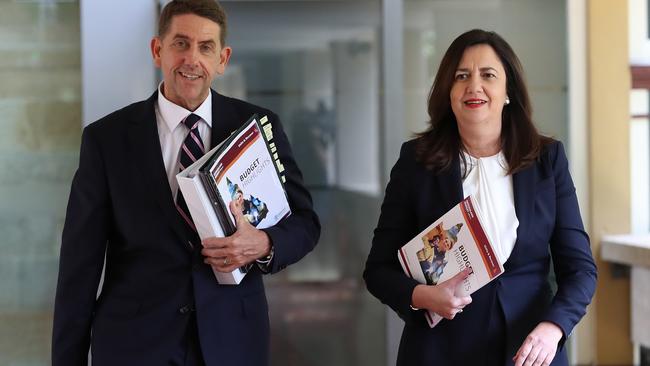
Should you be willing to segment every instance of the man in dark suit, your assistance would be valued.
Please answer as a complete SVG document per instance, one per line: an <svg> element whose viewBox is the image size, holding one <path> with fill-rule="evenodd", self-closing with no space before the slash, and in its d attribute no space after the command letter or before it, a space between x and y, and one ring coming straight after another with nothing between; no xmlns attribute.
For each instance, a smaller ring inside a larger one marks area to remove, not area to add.
<svg viewBox="0 0 650 366"><path fill-rule="evenodd" d="M158 36L151 41L154 64L162 70L163 82L150 98L119 110L86 127L83 132L79 166L72 184L63 234L53 327L52 365L87 365L89 347L94 365L268 365L269 345L268 309L261 273L274 273L299 260L314 248L320 232L320 225L279 120L273 112L242 101L223 96L210 89L213 78L223 73L232 51L225 45L226 24L223 9L213 0L173 0L161 12ZM274 139L286 172L286 190L293 214L271 228L258 230L237 215L237 232L228 238L212 238L201 242L193 228L175 180L183 157L193 156L187 148L191 138L204 152L215 146L253 114L268 115L273 127ZM225 273L247 263L256 263L239 285L218 285L209 265ZM105 272L101 293L96 297L103 268Z"/></svg>

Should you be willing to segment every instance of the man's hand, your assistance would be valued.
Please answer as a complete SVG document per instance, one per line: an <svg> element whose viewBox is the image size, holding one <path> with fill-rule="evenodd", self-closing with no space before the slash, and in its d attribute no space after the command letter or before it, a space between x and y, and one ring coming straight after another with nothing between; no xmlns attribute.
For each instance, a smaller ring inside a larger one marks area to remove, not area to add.
<svg viewBox="0 0 650 366"><path fill-rule="evenodd" d="M218 271L226 273L267 255L270 253L271 245L268 235L263 231L257 229L250 224L243 215L242 211L243 199L240 194L235 200L231 201L230 205L230 209L236 221L237 228L235 233L229 237L219 238L216 237L208 238L202 241L203 248L202 253L205 257L204 262L210 265Z"/></svg>
<svg viewBox="0 0 650 366"><path fill-rule="evenodd" d="M549 322L540 322L526 338L514 357L515 366L529 366L533 365L538 366L542 365L549 366L556 354L558 343L563 336L563 332L556 324Z"/></svg>
<svg viewBox="0 0 650 366"><path fill-rule="evenodd" d="M454 318L456 314L462 312L462 309L472 301L471 296L465 296L459 297L455 295L457 287L472 273L471 267L466 269L446 281L433 286L425 285L417 285L414 290L412 296L412 306L417 308L430 310L443 317L450 320Z"/></svg>

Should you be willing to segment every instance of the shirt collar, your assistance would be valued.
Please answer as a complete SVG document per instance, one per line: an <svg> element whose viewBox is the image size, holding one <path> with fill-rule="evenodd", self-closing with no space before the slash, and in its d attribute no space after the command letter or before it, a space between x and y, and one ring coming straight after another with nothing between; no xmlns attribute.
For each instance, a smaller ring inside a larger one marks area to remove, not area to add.
<svg viewBox="0 0 650 366"><path fill-rule="evenodd" d="M162 92L163 82L161 82L158 87L158 99L157 101L160 114L166 126L172 131L190 114L194 113L207 123L207 124L211 129L212 123L212 89L207 97L199 107L193 112L186 109L172 102L165 97Z"/></svg>

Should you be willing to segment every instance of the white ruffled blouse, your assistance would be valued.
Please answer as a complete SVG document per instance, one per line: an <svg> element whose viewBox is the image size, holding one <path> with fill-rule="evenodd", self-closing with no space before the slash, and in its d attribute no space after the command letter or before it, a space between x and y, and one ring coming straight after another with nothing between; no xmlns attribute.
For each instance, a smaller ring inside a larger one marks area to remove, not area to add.
<svg viewBox="0 0 650 366"><path fill-rule="evenodd" d="M488 236L493 243L496 254L503 264L507 261L514 247L517 236L516 232L519 224L515 211L512 176L506 174L508 167L506 159L502 152L489 157L475 158L464 152L463 153L469 172L465 174L465 167L461 157L461 173L463 177L463 187L464 198L472 194L478 203L483 216L490 218L485 228Z"/></svg>

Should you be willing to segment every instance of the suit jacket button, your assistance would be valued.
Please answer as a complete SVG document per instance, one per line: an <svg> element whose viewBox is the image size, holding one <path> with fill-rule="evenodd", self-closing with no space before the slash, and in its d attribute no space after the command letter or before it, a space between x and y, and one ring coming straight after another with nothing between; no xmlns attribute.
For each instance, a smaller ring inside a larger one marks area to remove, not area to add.
<svg viewBox="0 0 650 366"><path fill-rule="evenodd" d="M190 312L191 310L190 306L186 305L187 306L184 306L179 309L179 313L182 314L186 314Z"/></svg>

